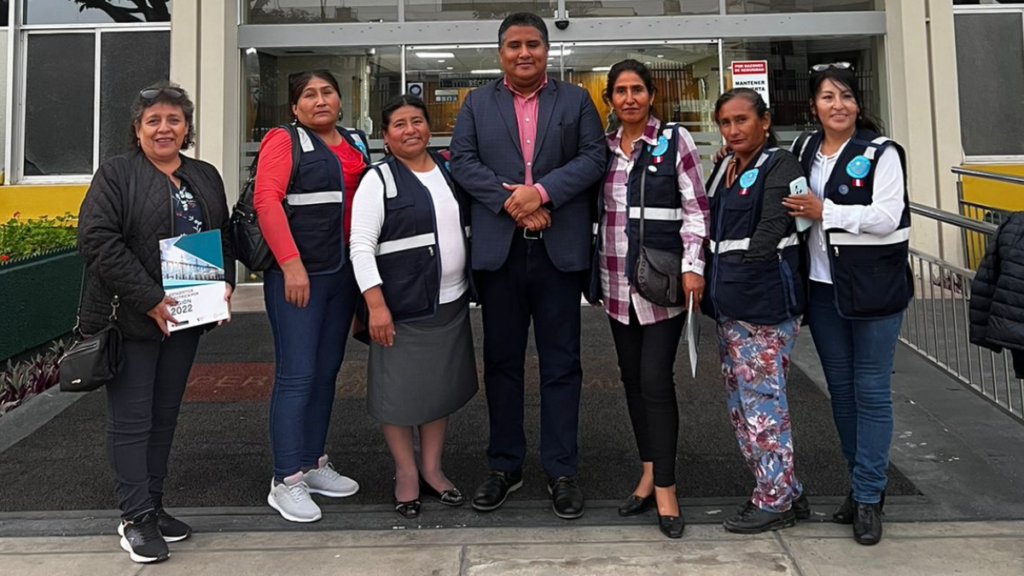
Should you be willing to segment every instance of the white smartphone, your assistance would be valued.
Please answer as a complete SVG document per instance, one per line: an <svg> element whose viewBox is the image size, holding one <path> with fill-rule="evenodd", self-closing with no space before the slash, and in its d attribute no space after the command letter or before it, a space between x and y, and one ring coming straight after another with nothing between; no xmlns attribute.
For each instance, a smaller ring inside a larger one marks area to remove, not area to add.
<svg viewBox="0 0 1024 576"><path fill-rule="evenodd" d="M808 185L805 177L801 176L790 183L790 193L791 195L808 193ZM804 217L796 217L796 227L799 232L804 232L812 226L813 221Z"/></svg>

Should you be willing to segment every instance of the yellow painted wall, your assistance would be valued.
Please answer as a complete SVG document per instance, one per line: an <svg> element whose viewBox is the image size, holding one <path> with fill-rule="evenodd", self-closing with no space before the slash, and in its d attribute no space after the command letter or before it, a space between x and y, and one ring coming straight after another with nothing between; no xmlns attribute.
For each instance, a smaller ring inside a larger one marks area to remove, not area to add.
<svg viewBox="0 0 1024 576"><path fill-rule="evenodd" d="M36 218L43 216L55 216L62 215L67 212L77 215L88 186L84 184L78 185L16 185L0 186L0 222L6 221L16 212L20 213L20 219Z"/></svg>
<svg viewBox="0 0 1024 576"><path fill-rule="evenodd" d="M1024 210L1024 186L997 182L989 180L971 177L962 177L963 200L972 203L1012 211L1019 211ZM963 167L975 170L1024 177L1024 165L1019 164L1013 165L1005 164L1001 165L986 164L982 165L967 165Z"/></svg>

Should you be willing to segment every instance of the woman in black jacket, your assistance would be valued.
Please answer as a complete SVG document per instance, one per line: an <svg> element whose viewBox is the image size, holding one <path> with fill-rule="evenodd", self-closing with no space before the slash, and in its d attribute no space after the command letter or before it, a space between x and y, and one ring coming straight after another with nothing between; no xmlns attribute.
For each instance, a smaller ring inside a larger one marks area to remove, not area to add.
<svg viewBox="0 0 1024 576"><path fill-rule="evenodd" d="M1002 223L991 241L971 286L970 307L970 341L975 344L1001 353L1004 347L1010 350L1016 378L1024 377L1024 247L1021 243L1024 238L1024 212L1016 212Z"/></svg>
<svg viewBox="0 0 1024 576"><path fill-rule="evenodd" d="M80 320L83 333L92 334L106 326L113 309L124 340L124 368L105 386L108 403L107 430L108 452L119 495L121 545L135 562L159 562L169 557L166 543L188 538L192 528L170 516L162 506L163 483L179 410L202 330L192 329L170 332L168 323L176 323L169 308L177 303L165 294L162 282L159 240L187 234L226 228L229 217L223 183L218 171L211 165L179 154L194 143L193 104L183 89L174 84L162 83L140 91L131 109L131 153L111 159L98 169L81 207L78 233L79 249L86 263ZM235 266L224 232L224 274L228 282L224 298L230 302Z"/></svg>

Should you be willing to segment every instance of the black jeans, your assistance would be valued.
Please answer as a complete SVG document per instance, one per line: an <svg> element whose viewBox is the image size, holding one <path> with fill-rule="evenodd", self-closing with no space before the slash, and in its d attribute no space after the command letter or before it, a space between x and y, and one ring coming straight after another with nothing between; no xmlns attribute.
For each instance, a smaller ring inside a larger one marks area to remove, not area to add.
<svg viewBox="0 0 1024 576"><path fill-rule="evenodd" d="M634 309L630 306L630 323L626 325L609 318L629 412L641 461L653 463L654 485L660 487L669 487L675 484L675 470L679 422L678 404L676 398L673 367L685 320L684 314L649 325L640 325Z"/></svg>
<svg viewBox="0 0 1024 576"><path fill-rule="evenodd" d="M122 518L129 520L162 501L164 479L167 475L170 450L187 381L197 350L201 330L194 328L175 333L162 341L124 341L124 365L117 377L106 385L107 405L107 451L117 488Z"/></svg>

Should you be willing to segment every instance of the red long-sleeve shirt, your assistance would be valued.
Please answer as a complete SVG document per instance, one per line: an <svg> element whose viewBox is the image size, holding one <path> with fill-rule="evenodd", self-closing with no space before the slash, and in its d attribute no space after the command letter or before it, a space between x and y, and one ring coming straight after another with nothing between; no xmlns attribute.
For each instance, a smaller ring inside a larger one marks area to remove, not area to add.
<svg viewBox="0 0 1024 576"><path fill-rule="evenodd" d="M262 232L279 265L299 256L282 204L292 168L291 138L285 129L276 128L270 131L263 140L260 148L254 194L254 204ZM344 228L345 242L348 243L351 220L352 199L359 183L360 176L366 165L361 153L344 139L338 146L328 146L339 159L342 167L345 197L344 210Z"/></svg>

